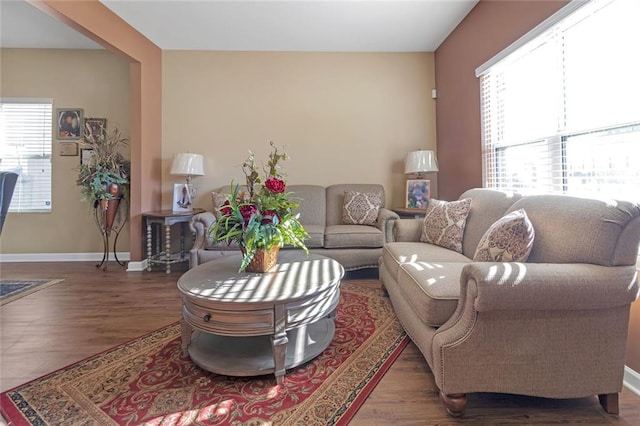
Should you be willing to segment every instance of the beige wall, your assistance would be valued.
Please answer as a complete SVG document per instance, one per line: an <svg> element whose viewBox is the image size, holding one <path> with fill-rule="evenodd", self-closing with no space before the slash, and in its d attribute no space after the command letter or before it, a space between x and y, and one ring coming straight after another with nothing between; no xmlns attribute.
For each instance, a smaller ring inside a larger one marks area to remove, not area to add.
<svg viewBox="0 0 640 426"><path fill-rule="evenodd" d="M160 208L161 195L162 95L162 53L158 47L105 6L98 0L69 1L49 0L26 0L26 1L129 61L130 69L130 100L129 107L131 148L130 227L130 252L132 261L142 260L142 212Z"/></svg>
<svg viewBox="0 0 640 426"><path fill-rule="evenodd" d="M129 62L106 50L18 49L0 49L1 64L0 97L53 98L54 115L56 108L78 107L84 109L85 117L107 118L109 127L116 125L127 134L129 130ZM80 157L63 157L59 155L58 142L53 131L52 160L52 213L10 214L7 218L0 243L2 253L81 253L102 251L101 239L87 205L81 202L79 189L75 184ZM130 246L127 226L118 241L118 251L128 251Z"/></svg>
<svg viewBox="0 0 640 426"><path fill-rule="evenodd" d="M435 103L430 96L434 83L433 53L274 53L238 52L163 51L163 207L170 208L172 185L182 179L168 174L173 155L180 152L193 152L205 155L205 176L193 179L199 193L194 205L211 209L208 191L244 177L239 168L250 148L260 160L266 159L270 141L285 146L291 158L286 167L289 182L298 184L381 183L386 187L388 207L402 205L405 178L403 160L407 152L417 149L435 149Z"/></svg>

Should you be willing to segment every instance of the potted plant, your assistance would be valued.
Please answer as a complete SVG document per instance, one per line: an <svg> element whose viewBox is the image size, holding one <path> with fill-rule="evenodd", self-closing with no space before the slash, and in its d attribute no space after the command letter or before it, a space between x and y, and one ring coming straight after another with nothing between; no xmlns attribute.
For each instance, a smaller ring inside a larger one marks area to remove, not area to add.
<svg viewBox="0 0 640 426"><path fill-rule="evenodd" d="M102 126L97 132L89 127L85 128L84 147L92 149L93 153L89 160L80 166L76 184L81 187L81 198L95 208L102 208L104 216L104 230L110 231L115 220L121 200L126 196L130 180L130 161L126 159L122 153L123 148L128 145L129 140L116 128L109 132Z"/></svg>
<svg viewBox="0 0 640 426"><path fill-rule="evenodd" d="M246 192L240 190L239 186L231 182L232 192L229 199L220 209L221 217L209 230L215 242L238 243L244 256L239 271L258 272L265 272L275 265L279 249L287 245L300 248L309 253L304 243L309 236L299 220L299 215L296 211L298 206L291 193L286 193L286 184L279 163L289 158L286 153L280 152L272 142L272 151L264 171L265 175L264 182L260 180L258 168L255 163L254 156L251 152L242 167L246 180Z"/></svg>

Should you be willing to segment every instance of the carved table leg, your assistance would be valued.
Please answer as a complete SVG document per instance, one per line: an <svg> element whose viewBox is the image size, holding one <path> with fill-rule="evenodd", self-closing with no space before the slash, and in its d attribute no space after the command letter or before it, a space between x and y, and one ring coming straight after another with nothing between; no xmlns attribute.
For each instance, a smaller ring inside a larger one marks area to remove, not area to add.
<svg viewBox="0 0 640 426"><path fill-rule="evenodd" d="M166 266L166 274L170 274L171 272L171 262L170 264L171 258L171 226L166 224L165 229L165 247L166 253L165 251L166 258L165 262Z"/></svg>
<svg viewBox="0 0 640 426"><path fill-rule="evenodd" d="M285 305L275 305L275 333L271 338L272 344L272 348L274 359L274 372L277 385L281 385L284 381L286 353L287 349L288 339L286 332L286 326Z"/></svg>
<svg viewBox="0 0 640 426"><path fill-rule="evenodd" d="M151 222L147 219L146 232L146 237L147 259L147 272L151 272L152 269L151 264L151 259L153 254L152 251L152 226Z"/></svg>
<svg viewBox="0 0 640 426"><path fill-rule="evenodd" d="M193 329L191 325L187 323L183 318L181 321L181 332L182 348L182 352L184 356L188 356L188 346L189 346Z"/></svg>
<svg viewBox="0 0 640 426"><path fill-rule="evenodd" d="M619 414L619 408L618 393L614 393L610 394L602 394L598 395L600 404L608 414Z"/></svg>
<svg viewBox="0 0 640 426"><path fill-rule="evenodd" d="M446 395L440 390L440 401L444 404L447 411L450 416L454 417L458 417L462 416L463 412L466 407L467 403L467 399L465 394L452 394Z"/></svg>
<svg viewBox="0 0 640 426"><path fill-rule="evenodd" d="M181 260L185 260L185 235L187 231L186 224L188 223L184 222L180 224L181 228L180 239L180 258Z"/></svg>

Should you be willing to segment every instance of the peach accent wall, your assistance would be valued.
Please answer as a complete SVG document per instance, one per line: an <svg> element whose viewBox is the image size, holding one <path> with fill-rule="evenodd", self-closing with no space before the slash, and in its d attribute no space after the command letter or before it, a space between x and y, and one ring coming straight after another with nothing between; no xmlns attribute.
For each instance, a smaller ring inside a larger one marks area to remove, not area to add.
<svg viewBox="0 0 640 426"><path fill-rule="evenodd" d="M106 50L26 49L0 49L0 96L10 98L53 98L53 113L58 108L83 108L85 117L106 118L109 130L116 126L127 135L129 131L129 66L126 60ZM9 213L0 242L3 253L102 253L103 246L89 205L80 200L80 189L76 184L80 156L59 156L59 141L56 137L54 118L53 124L52 159L52 211L48 213ZM119 239L117 249L120 253L129 251L129 226L126 225Z"/></svg>
<svg viewBox="0 0 640 426"><path fill-rule="evenodd" d="M439 193L442 198L450 200L457 199L465 190L482 185L480 102L479 80L475 76L475 69L491 58L565 5L567 1L495 1L481 0L439 47L435 53L436 85L438 93L436 108L437 122L437 140L439 168Z"/></svg>
<svg viewBox="0 0 640 426"><path fill-rule="evenodd" d="M435 149L435 103L430 94L434 84L433 53L341 53L164 51L163 134L163 207L170 208L173 183L185 182L182 177L168 175L173 155L180 152L195 152L205 156L205 176L193 178L199 194L193 204L210 210L212 206L209 191L243 178L240 166L251 148L260 162L266 161L270 140L285 147L292 160L285 163L289 183L328 185L338 183L379 183L385 185L388 208L404 204L405 179L403 160L408 152L419 149Z"/></svg>
<svg viewBox="0 0 640 426"><path fill-rule="evenodd" d="M108 9L97 0L71 1L41 0L27 0L32 4L112 51L121 54L130 61L130 129L132 166L130 243L131 260L138 261L142 259L141 212L158 209L161 202L161 160L162 138L162 50Z"/></svg>

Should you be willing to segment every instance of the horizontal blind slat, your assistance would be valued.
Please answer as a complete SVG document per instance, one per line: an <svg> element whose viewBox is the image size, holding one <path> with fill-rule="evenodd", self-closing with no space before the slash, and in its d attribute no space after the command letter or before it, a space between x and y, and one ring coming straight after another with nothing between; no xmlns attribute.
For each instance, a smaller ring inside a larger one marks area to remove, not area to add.
<svg viewBox="0 0 640 426"><path fill-rule="evenodd" d="M52 102L36 102L25 100L13 100L9 102L0 101L0 167L4 170L12 170L18 172L19 176L9 209L12 212L41 211L51 211L51 179L52 167L51 163L52 143Z"/></svg>
<svg viewBox="0 0 640 426"><path fill-rule="evenodd" d="M640 2L632 0L594 0L507 57L480 76L483 172L484 186L523 193L564 193L591 196L603 196L640 201L640 168L637 163L640 156L640 100L640 64L629 52L635 51L634 43L640 38L640 28L631 17L640 15ZM615 51L604 60L593 61L593 45L615 47ZM624 90L603 90L603 84L610 86L607 81Z"/></svg>

